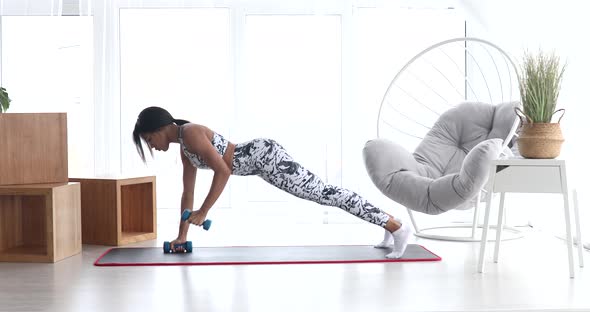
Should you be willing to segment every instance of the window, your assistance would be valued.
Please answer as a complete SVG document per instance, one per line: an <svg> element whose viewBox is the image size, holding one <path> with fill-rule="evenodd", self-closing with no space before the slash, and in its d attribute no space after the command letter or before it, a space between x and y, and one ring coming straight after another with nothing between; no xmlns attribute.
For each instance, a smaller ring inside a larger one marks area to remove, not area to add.
<svg viewBox="0 0 590 312"><path fill-rule="evenodd" d="M157 153L147 168L140 162L131 140L133 122L141 109L153 105L167 108L175 117L206 125L237 144L260 136L271 138L281 143L297 161L330 184L341 185L370 197L375 191L364 171L360 152L365 141L374 136L373 129L380 98L390 80L405 60L432 42L464 34L464 20L451 10L360 8L351 11L341 8L322 8L320 15L289 8L266 9L230 6L214 8L152 8L146 9L124 8L120 9L121 127L122 167L124 172L151 172L158 176L158 208L178 208L182 186L180 153L175 145L173 152ZM249 215L286 216L307 222L330 222L349 215L337 209L322 207L280 191L256 177L232 179L216 206L249 209ZM196 208L208 193L213 172L201 170L197 175ZM441 27L432 28L432 19ZM344 217L349 222L355 219Z"/></svg>
<svg viewBox="0 0 590 312"><path fill-rule="evenodd" d="M229 135L233 104L233 82L231 68L229 22L229 10L224 8L192 9L124 9L120 10L121 119L122 167L124 173L145 172L150 171L157 176L158 208L179 208L182 191L182 168L178 144L171 145L171 149L167 153L154 151L154 160L147 153L148 167L144 166L136 152L131 136L137 116L142 109L149 106L159 106L168 110L175 118L203 124L224 135ZM202 201L209 191L209 185L212 178L212 171L200 170L197 175L195 195L195 206ZM218 200L217 206L229 206L228 191Z"/></svg>
<svg viewBox="0 0 590 312"><path fill-rule="evenodd" d="M244 75L239 84L243 84L243 96L238 103L238 114L236 127L245 131L240 132L240 140L249 140L258 137L269 137L280 143L295 160L328 183L339 184L340 166L332 172L328 172L330 158L339 163L340 156L341 88L341 17L336 15L315 16L311 15L247 15L245 21L244 50ZM259 179L249 179L247 187L247 201L250 207L269 205L271 210L276 210L285 205L296 205L299 212L310 205L314 212L321 212L317 205L294 197Z"/></svg>

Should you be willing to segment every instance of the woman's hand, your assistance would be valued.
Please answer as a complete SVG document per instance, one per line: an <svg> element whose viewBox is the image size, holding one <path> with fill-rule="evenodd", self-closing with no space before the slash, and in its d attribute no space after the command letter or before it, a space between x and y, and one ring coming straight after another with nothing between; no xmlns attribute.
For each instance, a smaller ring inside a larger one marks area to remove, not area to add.
<svg viewBox="0 0 590 312"><path fill-rule="evenodd" d="M207 213L204 211L200 209L199 210L193 211L187 221L187 222L200 226L203 224L206 218Z"/></svg>
<svg viewBox="0 0 590 312"><path fill-rule="evenodd" d="M181 246L186 242L186 238L179 237L174 240L170 242L170 248L171 248L173 252L183 252L184 250L185 249Z"/></svg>

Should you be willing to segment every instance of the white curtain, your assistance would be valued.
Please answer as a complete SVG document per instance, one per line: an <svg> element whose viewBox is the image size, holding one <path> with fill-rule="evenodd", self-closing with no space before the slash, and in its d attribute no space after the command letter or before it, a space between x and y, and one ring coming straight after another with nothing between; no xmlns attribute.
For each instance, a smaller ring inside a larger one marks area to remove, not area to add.
<svg viewBox="0 0 590 312"><path fill-rule="evenodd" d="M69 172L74 175L94 175L95 158L94 151L95 121L94 117L93 70L94 49L93 36L93 22L90 7L92 3L88 1L66 1L32 0L28 1L2 0L0 4L0 38L1 48L0 77L2 86L6 88L12 100L9 112L68 112L68 156Z"/></svg>
<svg viewBox="0 0 590 312"><path fill-rule="evenodd" d="M121 172L120 159L120 104L118 100L119 87L118 58L117 52L118 46L118 16L117 1L105 0L0 0L0 14L3 18L7 27L14 21L23 21L23 17L29 17L24 24L43 29L42 24L53 25L56 31L63 31L55 25L62 23L55 19L37 20L44 17L62 17L66 27L75 28L79 26L79 21L72 22L71 16L88 17L86 25L90 25L92 33L82 33L80 40L92 39L90 42L84 42L84 48L89 48L91 68L86 71L92 73L88 95L81 96L77 102L65 107L51 107L41 104L39 99L34 103L28 102L16 92L17 86L8 90L13 100L11 112L64 110L68 111L70 134L70 155L70 163L76 157L89 159L89 161L80 162L80 166L70 166L70 174L97 175L115 174ZM87 114L80 116L75 113L78 108L71 105L84 106L90 111L91 119L86 118ZM76 139L75 129L81 127L90 127L93 129L82 132L88 137ZM85 140L92 142L91 146L81 146L75 142ZM10 49L6 44L8 38L4 38L5 50ZM71 45L81 46L79 41ZM57 96L49 92L48 97ZM12 80L6 77L6 84ZM76 121L83 123L77 126ZM32 18L38 18L31 23Z"/></svg>

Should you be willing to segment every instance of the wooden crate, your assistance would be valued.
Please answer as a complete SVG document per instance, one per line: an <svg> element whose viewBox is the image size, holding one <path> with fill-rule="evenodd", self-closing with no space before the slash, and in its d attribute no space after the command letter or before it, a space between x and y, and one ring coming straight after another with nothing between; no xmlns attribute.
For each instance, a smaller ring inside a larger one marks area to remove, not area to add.
<svg viewBox="0 0 590 312"><path fill-rule="evenodd" d="M58 184L39 184L4 186L0 186L0 261L11 262L55 262L81 252L81 228L80 183L60 183Z"/></svg>
<svg viewBox="0 0 590 312"><path fill-rule="evenodd" d="M87 244L93 244L117 246L156 238L157 229L156 216L156 183L155 176L137 177L120 177L113 176L109 177L75 178L70 178L71 182L81 182L82 220L82 243Z"/></svg>
<svg viewBox="0 0 590 312"><path fill-rule="evenodd" d="M0 185L32 184L37 183L66 183L68 179L67 123L67 113L5 113L0 115Z"/></svg>

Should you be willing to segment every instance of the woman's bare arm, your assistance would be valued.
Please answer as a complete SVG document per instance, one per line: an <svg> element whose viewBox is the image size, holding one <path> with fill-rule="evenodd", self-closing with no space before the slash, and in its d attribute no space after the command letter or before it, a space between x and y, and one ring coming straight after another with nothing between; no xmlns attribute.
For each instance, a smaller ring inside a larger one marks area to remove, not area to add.
<svg viewBox="0 0 590 312"><path fill-rule="evenodd" d="M210 189L200 208L202 213L196 218L188 219L193 223L202 224L207 213L215 203L223 191L231 174L231 170L218 152L211 143L211 139L212 131L204 126L196 125L191 125L184 128L184 138L185 146L192 152L198 155L214 172L214 174Z"/></svg>
<svg viewBox="0 0 590 312"><path fill-rule="evenodd" d="M183 167L183 192L181 197L180 214L181 215L184 209L188 209L192 211L194 202L194 194L195 184L196 178L197 168L191 164L189 159L184 155L182 148L180 150ZM187 222L180 221L178 239L182 241L186 240L188 231L190 224Z"/></svg>

